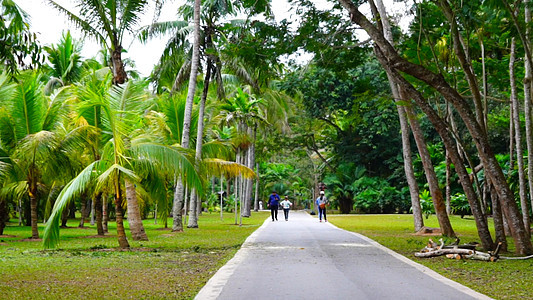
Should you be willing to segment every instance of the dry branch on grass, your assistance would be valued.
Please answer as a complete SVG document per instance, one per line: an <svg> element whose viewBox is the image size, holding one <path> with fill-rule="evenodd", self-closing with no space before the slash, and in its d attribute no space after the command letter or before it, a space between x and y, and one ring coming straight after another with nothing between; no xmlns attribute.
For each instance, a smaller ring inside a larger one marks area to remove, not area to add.
<svg viewBox="0 0 533 300"><path fill-rule="evenodd" d="M476 248L477 244L467 244L459 245L459 239L456 240L454 244L449 245L445 245L443 239L439 239L440 244L438 244L431 239L430 238L428 244L422 249L418 252L416 252L414 256L424 258L446 255L446 257L453 259L471 259L487 261L495 261L500 258L498 254L500 250L501 244L500 242L494 251L490 251L487 253L478 251L474 248Z"/></svg>

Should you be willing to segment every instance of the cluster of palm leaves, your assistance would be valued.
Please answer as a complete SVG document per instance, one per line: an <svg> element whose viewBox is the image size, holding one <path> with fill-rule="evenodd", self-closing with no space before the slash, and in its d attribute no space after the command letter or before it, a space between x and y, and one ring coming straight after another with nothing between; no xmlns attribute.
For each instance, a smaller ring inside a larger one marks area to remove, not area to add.
<svg viewBox="0 0 533 300"><path fill-rule="evenodd" d="M0 98L4 101L0 111L0 174L1 178L0 203L14 203L21 214L23 203L29 202L31 207L32 238L39 238L37 223L41 218L48 222L43 235L45 248L56 247L59 240L59 223L73 202L83 199L92 199L98 234L105 234L110 201L115 204L113 212L117 225L117 233L120 247L129 247L123 222L126 207L129 225L134 239L147 239L141 220L140 204L156 206L160 218L166 220L171 213L172 191L178 182L192 193L190 212L200 211L193 204L192 198L206 199L207 177L236 178L233 182L240 199L251 199L254 160L253 155L256 129L273 117L273 109L287 107L282 104L285 96L275 92L262 92L256 83L255 88L249 84L254 76L253 68L247 70L235 57L223 68L224 54L218 51L217 20L222 17L218 6L226 7L227 13L234 14L238 9L230 9L231 2L213 1L204 7L205 22L211 26L204 30L201 57L205 59L205 79L198 82L202 100L193 108L189 122L192 142L201 143L194 151L182 146L186 111L186 92L180 85L191 59L185 43L169 42L169 46L184 54L179 70L174 69L175 80L165 88L157 88L155 94L149 90L149 80L128 80L120 53L125 32L131 33L148 1L78 1L79 15L74 14L53 1L47 1L66 15L89 36L97 39L103 46L106 59L102 62L91 59L83 61L79 54L80 46L67 32L60 43L46 48L50 64L35 71L25 71L13 77L0 75ZM189 2L179 11L186 18L192 6ZM250 203L242 203L240 207L248 208L240 215L249 215ZM164 54L159 68L168 65L169 58ZM165 86L165 80L156 80L156 86ZM270 99L275 105L262 104ZM216 83L209 87L211 77ZM159 24L145 30L154 30ZM43 209L43 203L51 209Z"/></svg>

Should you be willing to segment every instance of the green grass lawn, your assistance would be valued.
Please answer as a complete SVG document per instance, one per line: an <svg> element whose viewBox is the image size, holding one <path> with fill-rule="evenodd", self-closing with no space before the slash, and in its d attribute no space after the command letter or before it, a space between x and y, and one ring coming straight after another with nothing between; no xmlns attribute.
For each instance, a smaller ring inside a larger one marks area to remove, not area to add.
<svg viewBox="0 0 533 300"><path fill-rule="evenodd" d="M199 220L200 229L186 229L181 233L173 233L153 223L153 219L145 220L144 224L150 241L136 242L128 236L132 250L119 252L114 223L110 223L109 234L105 237L95 237L96 229L93 225L85 229L77 229L78 220L73 220L68 224L71 228L61 229L61 240L60 249L43 251L41 242L23 240L31 236L31 229L10 224L4 232L7 236L0 237L0 299L175 299L192 299L210 277L231 258L249 235L259 227L268 216L268 212L253 213L252 218L244 218L242 227L234 225L234 215L225 213L223 222L218 214L204 214ZM335 215L331 214L328 219L338 227L360 233L405 256L475 290L497 299L533 299L533 260L517 261L500 260L494 263L469 260L453 260L442 257L419 259L412 255L427 243L429 237L413 235L412 215ZM452 225L462 242L478 241L474 220L470 218L451 217ZM430 227L438 227L436 218L432 215L424 224Z"/></svg>
<svg viewBox="0 0 533 300"><path fill-rule="evenodd" d="M500 260L496 262L489 262L469 260L454 260L443 257L427 258L415 258L414 253L423 248L428 240L429 236L413 236L413 220L412 215L328 215L328 220L335 225L344 229L362 234L399 253L416 262L426 266L449 278L496 299L533 299L533 259L520 261L514 260ZM476 231L475 222L472 218L451 216L451 223L456 233L463 243L479 241ZM424 220L427 227L439 227L435 215L429 218ZM513 256L513 253L501 253L505 256ZM513 250L510 240L509 251ZM441 237L433 237L433 240L437 240Z"/></svg>
<svg viewBox="0 0 533 300"><path fill-rule="evenodd" d="M31 236L31 229L10 224L4 231L5 236L0 237L0 299L189 299L193 298L210 277L233 256L247 237L261 225L268 215L264 212L253 213L251 218L243 218L243 226L234 226L234 214L225 214L222 222L219 214L205 214L200 217L199 229L186 229L180 233L173 233L169 230L165 230L162 225L154 225L153 219L143 221L150 241L137 242L128 237L132 251L119 251L114 223L110 223L109 235L105 237L94 237L96 230L95 226L90 226L86 229L77 229L78 220L72 220L68 225L72 228L61 229L61 240L60 249L43 251L41 241L22 241ZM44 228L39 227L41 237ZM169 220L170 227L173 220Z"/></svg>

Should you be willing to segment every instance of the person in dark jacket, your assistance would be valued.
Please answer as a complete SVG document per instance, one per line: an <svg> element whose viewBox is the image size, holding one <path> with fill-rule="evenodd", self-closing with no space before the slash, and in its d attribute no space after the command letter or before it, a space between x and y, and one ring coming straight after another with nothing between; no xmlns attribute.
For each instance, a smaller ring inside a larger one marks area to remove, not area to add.
<svg viewBox="0 0 533 300"><path fill-rule="evenodd" d="M272 191L272 193L269 198L268 205L271 211L272 221L276 221L278 220L277 218L279 206L280 197L277 195L276 191Z"/></svg>

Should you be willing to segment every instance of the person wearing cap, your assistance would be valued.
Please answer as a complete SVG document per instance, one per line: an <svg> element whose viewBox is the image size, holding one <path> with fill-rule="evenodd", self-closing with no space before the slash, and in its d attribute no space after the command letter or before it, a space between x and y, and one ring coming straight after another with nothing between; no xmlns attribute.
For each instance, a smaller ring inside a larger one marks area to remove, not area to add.
<svg viewBox="0 0 533 300"><path fill-rule="evenodd" d="M324 191L320 191L320 196L316 199L316 203L318 207L319 215L319 221L322 222L322 217L323 217L325 222L327 222L326 211L326 206L328 203L327 199L325 196L325 195Z"/></svg>
<svg viewBox="0 0 533 300"><path fill-rule="evenodd" d="M279 206L280 197L277 195L276 191L272 191L272 193L269 198L268 205L271 211L272 221L276 221L278 220L277 218Z"/></svg>
<svg viewBox="0 0 533 300"><path fill-rule="evenodd" d="M288 196L283 197L285 198L280 204L282 207L284 212L285 220L288 221L289 212L290 208L292 205L293 204L289 201Z"/></svg>

